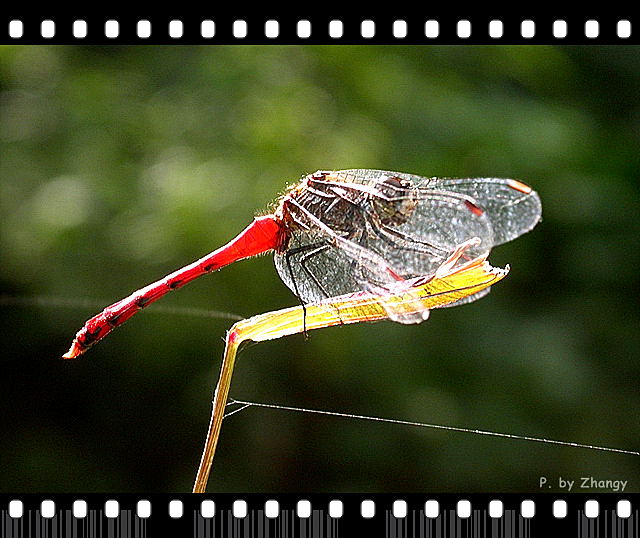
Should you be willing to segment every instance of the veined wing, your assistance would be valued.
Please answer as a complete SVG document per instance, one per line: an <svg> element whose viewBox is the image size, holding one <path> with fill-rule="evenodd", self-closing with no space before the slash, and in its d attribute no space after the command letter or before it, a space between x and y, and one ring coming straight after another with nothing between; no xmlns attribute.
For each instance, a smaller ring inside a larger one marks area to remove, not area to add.
<svg viewBox="0 0 640 538"><path fill-rule="evenodd" d="M365 290L383 295L400 281L432 275L451 255L459 245L473 238L478 240L467 246L464 254L456 263L487 255L492 245L492 232L489 220L485 214L477 209L470 197L463 194L431 191L428 198L396 215L392 212L404 208L393 205L386 206L389 192L371 190L368 197L362 197L353 218L355 228L349 229L343 224L341 230L332 229L323 223L322 218L327 216L318 205L308 204L308 208L289 208L302 225L292 229L289 246L284 252L275 256L276 267L285 284L305 302L314 302L336 296ZM355 191L362 192L362 188L375 188L375 184L338 181L336 187L348 195ZM404 317L395 312L389 312L390 318L407 323L414 323L425 319L426 313ZM340 205L332 201L330 206L340 211ZM330 217L325 222L339 221ZM414 194L419 195L421 191L413 189ZM350 196L351 202L359 197Z"/></svg>
<svg viewBox="0 0 640 538"><path fill-rule="evenodd" d="M357 185L359 189L367 191L376 190L388 199L397 201L411 199L417 200L419 205L429 207L445 193L467 196L479 208L486 214L491 224L493 236L493 245L498 245L509 241L531 230L541 220L541 203L538 194L525 184L514 179L496 178L430 178L399 172L379 170L355 169L331 172L330 176L340 182ZM444 306L456 306L474 301L490 293L490 288L485 288L480 292ZM384 179L395 177L407 181L410 187L393 187ZM446 223L440 223L441 228L446 232Z"/></svg>
<svg viewBox="0 0 640 538"><path fill-rule="evenodd" d="M501 178L430 178L398 172L378 170L355 169L332 172L343 181L364 184L376 183L385 177L397 177L407 180L419 190L418 199L428 200L434 191L445 191L469 196L487 214L492 226L494 246L510 241L531 230L541 220L541 203L538 194L527 185L517 180ZM400 188L394 195L401 198L408 195Z"/></svg>

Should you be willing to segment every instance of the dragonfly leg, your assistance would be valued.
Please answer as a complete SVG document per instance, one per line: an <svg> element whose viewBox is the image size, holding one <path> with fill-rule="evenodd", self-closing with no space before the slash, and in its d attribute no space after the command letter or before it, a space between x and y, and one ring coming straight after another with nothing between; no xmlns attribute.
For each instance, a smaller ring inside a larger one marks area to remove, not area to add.
<svg viewBox="0 0 640 538"><path fill-rule="evenodd" d="M403 233L393 229L385 225L380 225L373 228L378 231L377 236L391 244L397 244L395 239L398 239L407 243L413 246L402 246L402 248L416 252L430 255L439 258L444 258L448 253L448 251L438 246L431 243L413 238Z"/></svg>
<svg viewBox="0 0 640 538"><path fill-rule="evenodd" d="M451 272L451 271L460 258L469 259L464 253L471 247L479 245L481 241L478 237L474 237L457 246L449 257L436 271L435 276L440 278Z"/></svg>
<svg viewBox="0 0 640 538"><path fill-rule="evenodd" d="M343 236L337 233L328 226L319 218L310 211L293 199L287 199L290 206L290 214L293 218L295 211L298 211L307 218L318 228L318 230L327 236L326 241L331 245L341 249L350 256L371 271L378 272L383 272L390 276L396 281L400 281L404 280L389 264L384 258L377 253L362 246L352 240L350 236ZM296 208L292 212L291 208Z"/></svg>
<svg viewBox="0 0 640 538"><path fill-rule="evenodd" d="M300 300L300 298L294 276L291 268L290 257L302 253L306 253L298 259L301 267L307 275L321 291L326 298L332 297L324 288L315 276L309 269L306 264L307 261L313 257L330 248L332 246L324 242L321 242L290 249L284 254L291 278L294 284L296 294Z"/></svg>
<svg viewBox="0 0 640 538"><path fill-rule="evenodd" d="M306 327L306 306L298 289L297 282L292 269L291 262L291 256L299 254L303 254L299 259L300 266L307 275L328 299L329 295L324 289L313 273L308 268L306 264L307 260L331 247L327 243L320 242L290 249L284 253L285 260L294 288L294 292L300 303L303 309L303 335L308 338Z"/></svg>

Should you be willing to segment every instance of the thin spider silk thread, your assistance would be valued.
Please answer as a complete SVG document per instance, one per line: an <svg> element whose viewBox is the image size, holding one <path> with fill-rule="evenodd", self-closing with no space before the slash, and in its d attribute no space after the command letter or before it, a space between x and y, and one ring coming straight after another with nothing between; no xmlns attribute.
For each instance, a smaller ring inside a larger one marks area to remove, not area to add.
<svg viewBox="0 0 640 538"><path fill-rule="evenodd" d="M333 416L356 419L435 429L482 435L549 444L596 450L640 456L640 452L621 449L556 440L519 435L476 429L441 425L410 421L329 411L292 407L274 404L269 404L257 402L251 402L233 399L231 398L227 406L232 405L239 404L243 406L224 415L224 419L232 415L250 407L258 407Z"/></svg>
<svg viewBox="0 0 640 538"><path fill-rule="evenodd" d="M109 302L105 300L101 301L95 299L83 298L71 298L59 296L15 296L0 294L0 306L41 306L57 308L97 308ZM194 317L221 319L242 320L244 318L238 314L220 311L189 307L174 307L158 305L152 305L149 309L145 309L143 312L147 312L180 315Z"/></svg>

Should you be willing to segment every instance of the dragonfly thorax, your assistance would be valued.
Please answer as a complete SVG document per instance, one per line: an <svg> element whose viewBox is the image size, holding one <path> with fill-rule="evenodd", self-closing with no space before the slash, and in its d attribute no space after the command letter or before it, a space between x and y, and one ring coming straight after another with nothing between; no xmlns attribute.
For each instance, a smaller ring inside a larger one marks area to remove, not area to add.
<svg viewBox="0 0 640 538"><path fill-rule="evenodd" d="M323 192L323 190L309 189L303 189L283 199L282 210L282 215L290 228L301 228L307 231L318 227L317 221L320 221L334 232L341 234L348 234L354 229L361 228L364 224L361 205L363 200L358 201L347 191L343 192Z"/></svg>
<svg viewBox="0 0 640 538"><path fill-rule="evenodd" d="M303 181L289 192L282 201L281 212L290 225L314 228L313 224L305 215L311 214L335 232L349 235L355 230L363 230L367 228L367 220L370 224L396 227L406 223L419 203L418 194L411 181L395 176L385 176L366 182L359 181L346 174L331 172L316 172L305 177Z"/></svg>

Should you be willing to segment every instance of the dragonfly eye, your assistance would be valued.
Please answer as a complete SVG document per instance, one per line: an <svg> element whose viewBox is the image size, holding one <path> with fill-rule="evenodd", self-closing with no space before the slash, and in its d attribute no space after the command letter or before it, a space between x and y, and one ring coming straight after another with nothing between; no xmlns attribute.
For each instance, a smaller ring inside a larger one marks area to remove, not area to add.
<svg viewBox="0 0 640 538"><path fill-rule="evenodd" d="M381 183L386 194L391 196L396 195L401 191L411 186L410 182L396 176L385 176Z"/></svg>

